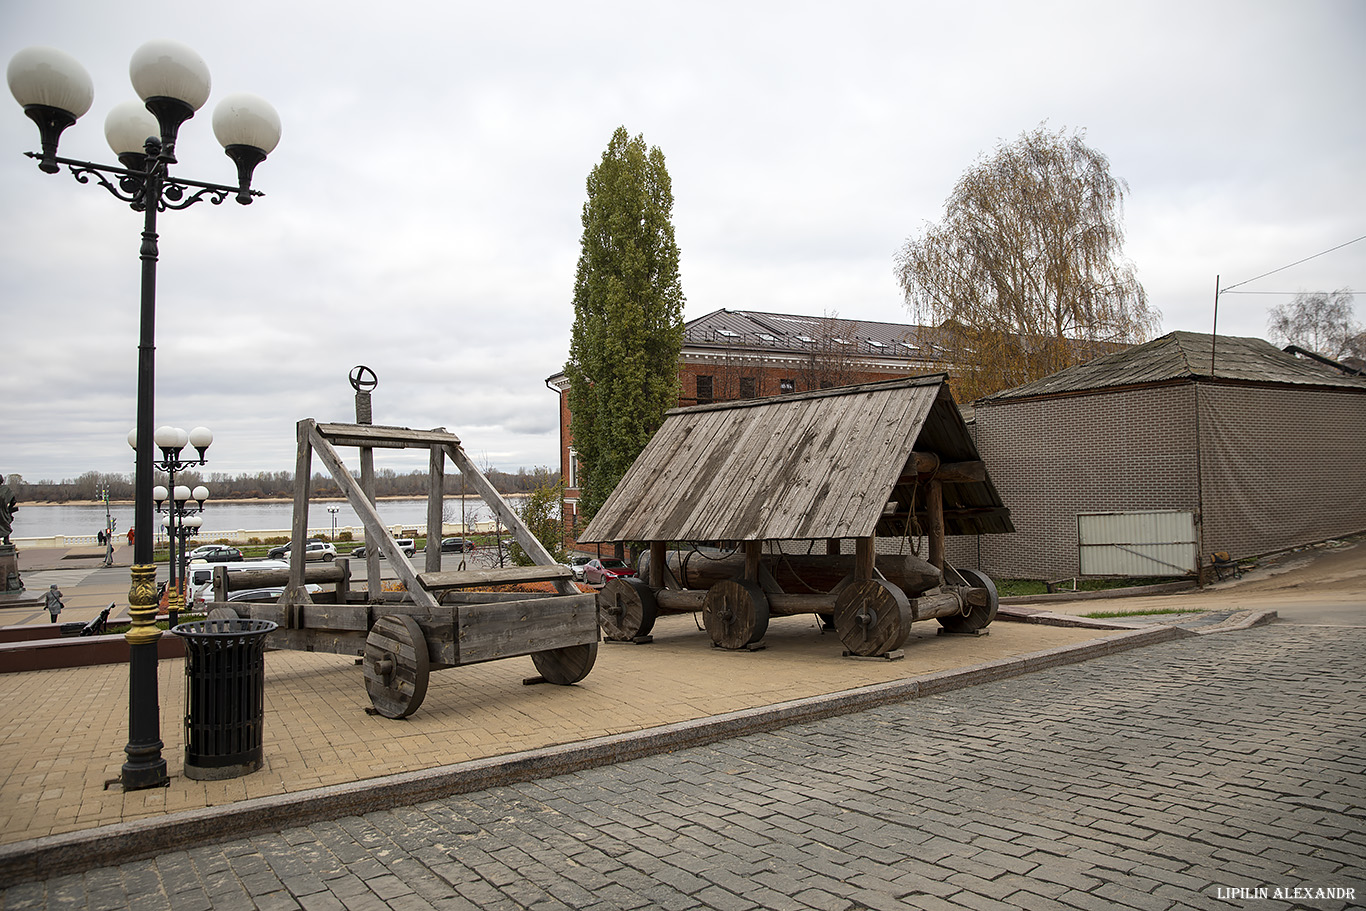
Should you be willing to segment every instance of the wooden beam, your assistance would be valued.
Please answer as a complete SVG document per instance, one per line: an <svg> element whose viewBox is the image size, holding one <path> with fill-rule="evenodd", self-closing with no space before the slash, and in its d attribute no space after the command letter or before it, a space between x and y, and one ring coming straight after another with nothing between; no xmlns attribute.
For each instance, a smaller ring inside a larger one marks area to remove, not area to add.
<svg viewBox="0 0 1366 911"><path fill-rule="evenodd" d="M433 446L460 445L459 437L440 428L429 430L417 430L409 428L357 423L353 424L326 423L317 425L319 433L334 446L348 446L382 448L426 448Z"/></svg>
<svg viewBox="0 0 1366 911"><path fill-rule="evenodd" d="M307 524L309 512L309 488L311 481L311 438L315 422L311 419L303 419L296 424L297 445L292 524L292 543L290 549L290 567L289 578L283 599L291 603L312 603L305 584L305 572L307 544ZM286 627L293 628L293 616L286 616Z"/></svg>
<svg viewBox="0 0 1366 911"><path fill-rule="evenodd" d="M861 581L873 579L876 557L873 536L856 538L855 564L853 573L855 581Z"/></svg>
<svg viewBox="0 0 1366 911"><path fill-rule="evenodd" d="M649 567L649 577L647 581L650 587L657 590L665 587L665 573L667 557L667 542L661 541L651 541L649 553L650 558Z"/></svg>
<svg viewBox="0 0 1366 911"><path fill-rule="evenodd" d="M744 542L745 561L744 578L749 581L758 582L759 578L760 561L762 556L762 541L748 540Z"/></svg>
<svg viewBox="0 0 1366 911"><path fill-rule="evenodd" d="M348 471L334 447L312 426L309 439L320 460L326 465L364 525L367 535L367 557L374 546L384 552L409 595L417 605L434 609L439 606L431 594L422 587L412 565L385 528L374 506L367 498ZM372 599L379 590L378 577L371 577L369 593Z"/></svg>
<svg viewBox="0 0 1366 911"><path fill-rule="evenodd" d="M560 564L551 564L525 567L512 567L445 572L424 572L419 576L424 587L434 591L487 586L572 579L572 570Z"/></svg>
<svg viewBox="0 0 1366 911"><path fill-rule="evenodd" d="M923 475L932 475L937 480L947 483L984 483L987 477L985 462L979 460L937 464L936 468L929 470L911 470L912 466L908 463L907 469L898 479L898 484L911 484L921 480Z"/></svg>
<svg viewBox="0 0 1366 911"><path fill-rule="evenodd" d="M427 572L439 572L441 568L441 543L443 530L444 485L444 470L445 458L444 449L440 446L432 445L429 451L429 472L430 482L427 507L427 542L425 552L424 567Z"/></svg>
<svg viewBox="0 0 1366 911"><path fill-rule="evenodd" d="M926 509L928 513L927 531L928 543L928 561L942 571L944 567L945 555L945 524L943 504L943 491L941 482L937 478L929 482Z"/></svg>

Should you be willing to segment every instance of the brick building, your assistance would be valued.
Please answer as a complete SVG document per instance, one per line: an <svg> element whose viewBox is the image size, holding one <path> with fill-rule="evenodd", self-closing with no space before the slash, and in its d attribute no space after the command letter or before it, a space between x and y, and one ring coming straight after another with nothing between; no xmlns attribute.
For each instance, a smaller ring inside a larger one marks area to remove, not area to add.
<svg viewBox="0 0 1366 911"><path fill-rule="evenodd" d="M982 568L994 577L1063 578L1080 574L1176 575L1219 550L1244 558L1366 530L1366 380L1313 359L1297 357L1259 339L1219 337L1216 350L1209 334L1174 332L1153 341L976 401L973 425L977 446L1015 522L1016 534L953 540L949 560Z"/></svg>
<svg viewBox="0 0 1366 911"><path fill-rule="evenodd" d="M687 322L679 362L680 406L758 398L945 371L941 351L933 342L933 329L921 326L847 319L722 309ZM568 401L568 379L562 371L545 382L559 394L560 464L565 483L567 516L573 520L570 528L577 528L578 481Z"/></svg>

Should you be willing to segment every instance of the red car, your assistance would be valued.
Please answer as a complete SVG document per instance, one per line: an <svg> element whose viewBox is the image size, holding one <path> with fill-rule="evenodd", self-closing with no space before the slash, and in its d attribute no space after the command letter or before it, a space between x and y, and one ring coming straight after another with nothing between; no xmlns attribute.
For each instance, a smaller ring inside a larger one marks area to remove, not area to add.
<svg viewBox="0 0 1366 911"><path fill-rule="evenodd" d="M627 563L621 560L609 557L591 560L583 567L583 575L586 583L600 585L613 578L634 576L635 573Z"/></svg>

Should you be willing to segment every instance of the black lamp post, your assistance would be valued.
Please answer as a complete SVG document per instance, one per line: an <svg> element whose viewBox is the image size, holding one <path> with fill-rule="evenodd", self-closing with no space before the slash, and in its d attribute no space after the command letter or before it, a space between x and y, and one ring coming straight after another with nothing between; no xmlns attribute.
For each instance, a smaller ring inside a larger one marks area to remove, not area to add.
<svg viewBox="0 0 1366 911"><path fill-rule="evenodd" d="M196 52L176 42L160 40L144 44L131 56L130 79L142 101L115 106L105 121L106 138L123 167L57 157L59 136L90 108L94 92L90 76L75 59L53 48L31 47L18 52L8 64L7 77L13 95L40 130L41 153L27 152L45 173L57 173L65 165L80 184L93 178L114 196L145 215L140 254L142 260L137 392L134 551L129 603L131 627L126 637L130 647L129 740L120 779L125 790L166 785L168 779L159 730L157 667L158 630L152 523L155 288L157 254L157 212L184 209L206 198L216 205L231 195L242 205L261 193L250 188L253 169L274 149L280 138L280 118L268 103L254 95L234 94L221 100L211 120L215 135L238 169L238 186L203 183L170 176L178 130L206 102L212 86L207 67Z"/></svg>

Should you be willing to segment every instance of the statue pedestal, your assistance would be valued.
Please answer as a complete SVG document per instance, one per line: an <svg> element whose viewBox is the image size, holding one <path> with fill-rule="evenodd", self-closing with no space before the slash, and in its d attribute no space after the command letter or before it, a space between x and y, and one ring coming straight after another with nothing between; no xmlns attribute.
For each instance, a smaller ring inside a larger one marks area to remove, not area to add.
<svg viewBox="0 0 1366 911"><path fill-rule="evenodd" d="M43 597L39 596L26 595L19 573L17 550L13 545L0 544L0 608L25 607L35 607L44 603Z"/></svg>

